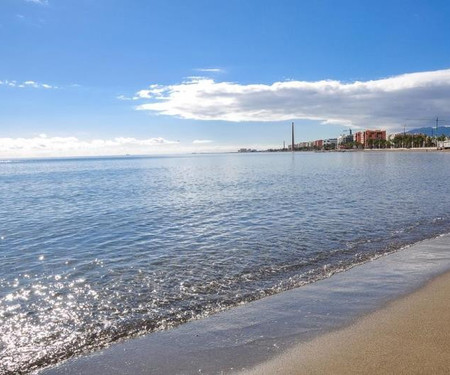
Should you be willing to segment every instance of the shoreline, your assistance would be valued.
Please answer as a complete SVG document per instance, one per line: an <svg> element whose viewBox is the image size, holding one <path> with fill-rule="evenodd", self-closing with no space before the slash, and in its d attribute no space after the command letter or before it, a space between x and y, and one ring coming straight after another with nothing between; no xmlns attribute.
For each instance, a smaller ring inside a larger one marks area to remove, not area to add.
<svg viewBox="0 0 450 375"><path fill-rule="evenodd" d="M277 358L300 345L351 325L356 321L392 302L420 288L434 278L450 270L450 234L445 234L436 238L422 241L391 254L381 257L314 283L252 302L199 320L187 323L170 330L153 333L149 335L115 344L108 348L88 355L72 359L53 367L41 370L41 374L80 374L87 373L110 374L158 374L233 373L238 370L247 370Z"/></svg>
<svg viewBox="0 0 450 375"><path fill-rule="evenodd" d="M311 152L319 153L352 152L405 152L409 153L414 152L419 152L423 153L430 152L444 152L442 153L450 152L450 149L438 149L435 147L421 147L417 148L384 148L376 149L378 148L368 149L343 149L321 150L295 150L294 153L298 153ZM254 153L292 153L292 150L275 150L271 151L267 150L260 150L262 151L250 152L240 152L241 154Z"/></svg>
<svg viewBox="0 0 450 375"><path fill-rule="evenodd" d="M450 370L450 301L450 271L437 277L418 290L406 296L393 301L383 308L360 319L350 326L318 337L307 343L303 343L279 356L248 371L239 372L240 375L277 374L293 375L308 374L388 374L448 374Z"/></svg>

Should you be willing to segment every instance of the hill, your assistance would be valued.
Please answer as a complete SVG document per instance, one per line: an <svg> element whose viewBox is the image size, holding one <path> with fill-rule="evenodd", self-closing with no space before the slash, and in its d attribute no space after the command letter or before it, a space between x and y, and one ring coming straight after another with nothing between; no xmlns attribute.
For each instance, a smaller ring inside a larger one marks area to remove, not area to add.
<svg viewBox="0 0 450 375"><path fill-rule="evenodd" d="M430 136L436 135L435 132L435 128L431 127L421 127L423 128L418 128L407 131L406 133L411 134L424 134ZM450 126L444 126L438 128L437 136L444 135L448 137L450 137Z"/></svg>

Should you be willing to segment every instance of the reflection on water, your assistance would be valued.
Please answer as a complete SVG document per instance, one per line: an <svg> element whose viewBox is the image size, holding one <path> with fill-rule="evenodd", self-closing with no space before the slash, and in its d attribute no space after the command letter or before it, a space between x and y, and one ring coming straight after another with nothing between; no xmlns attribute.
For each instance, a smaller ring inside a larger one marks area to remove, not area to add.
<svg viewBox="0 0 450 375"><path fill-rule="evenodd" d="M0 373L13 373L25 371L106 345L121 338L161 329L226 308L316 280L382 253L394 250L408 243L449 231L450 223L448 187L446 183L450 178L449 155L440 153L360 153L239 154L152 158L85 159L11 162L0 164L0 196L2 200L0 235Z"/></svg>

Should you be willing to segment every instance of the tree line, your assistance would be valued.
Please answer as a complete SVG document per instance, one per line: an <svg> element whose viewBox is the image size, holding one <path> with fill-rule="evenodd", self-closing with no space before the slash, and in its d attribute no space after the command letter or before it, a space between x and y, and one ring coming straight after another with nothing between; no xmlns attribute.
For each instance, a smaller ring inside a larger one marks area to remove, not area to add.
<svg viewBox="0 0 450 375"><path fill-rule="evenodd" d="M371 149L392 148L414 148L431 147L435 147L437 141L445 141L447 136L443 135L436 137L431 137L424 134L397 134L392 138L387 140L381 139L369 139L367 143L367 148ZM363 149L364 145L360 143L356 142L350 142L343 145L346 149Z"/></svg>

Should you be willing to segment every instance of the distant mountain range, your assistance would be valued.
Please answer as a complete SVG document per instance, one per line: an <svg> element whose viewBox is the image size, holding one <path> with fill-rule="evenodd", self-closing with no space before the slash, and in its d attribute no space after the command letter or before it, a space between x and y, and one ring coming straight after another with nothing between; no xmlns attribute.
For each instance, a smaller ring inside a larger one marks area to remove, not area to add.
<svg viewBox="0 0 450 375"><path fill-rule="evenodd" d="M436 136L444 135L448 137L450 136L450 126L445 126L441 127L438 127L437 135L436 133L436 129L432 127L425 127L409 130L405 133L412 134L424 134L430 136Z"/></svg>

